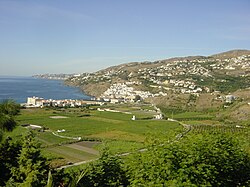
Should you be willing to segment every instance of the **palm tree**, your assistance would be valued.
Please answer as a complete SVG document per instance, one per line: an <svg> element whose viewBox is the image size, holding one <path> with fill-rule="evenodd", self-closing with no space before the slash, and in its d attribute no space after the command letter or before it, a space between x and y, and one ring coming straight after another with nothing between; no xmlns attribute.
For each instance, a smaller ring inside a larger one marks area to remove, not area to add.
<svg viewBox="0 0 250 187"><path fill-rule="evenodd" d="M0 142L2 139L3 135L3 131L11 131L15 128L16 124L16 121L15 121L13 116L18 114L20 111L20 105L16 103L12 100L6 100L0 103Z"/></svg>
<svg viewBox="0 0 250 187"><path fill-rule="evenodd" d="M16 124L16 122L13 117L2 113L0 113L0 129L4 131L11 131L15 128Z"/></svg>
<svg viewBox="0 0 250 187"><path fill-rule="evenodd" d="M20 105L15 102L16 101L10 100L4 100L4 101L0 103L0 113L1 113L11 116L17 115L20 111Z"/></svg>

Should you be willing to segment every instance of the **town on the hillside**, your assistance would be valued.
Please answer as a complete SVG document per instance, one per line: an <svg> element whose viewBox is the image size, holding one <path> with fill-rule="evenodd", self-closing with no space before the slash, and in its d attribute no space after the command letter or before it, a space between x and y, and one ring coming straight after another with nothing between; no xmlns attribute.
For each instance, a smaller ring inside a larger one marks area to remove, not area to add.
<svg viewBox="0 0 250 187"><path fill-rule="evenodd" d="M104 102L117 103L137 102L149 98L162 97L174 94L190 94L199 97L202 93L214 95L214 99L224 101L231 104L236 98L233 94L233 88L237 88L235 90L249 87L250 67L250 52L238 51L240 55L233 55L235 51L225 53L206 57L202 56L176 58L152 62L130 63L112 67L93 73L73 74L69 75L63 74L52 74L38 75L38 77L66 79L65 82L68 85L80 87L87 94L95 97L95 101L67 100L46 100L39 98L32 98L28 99L27 106L81 106L87 103L92 103L99 104ZM225 93L221 89L222 87L232 88Z"/></svg>
<svg viewBox="0 0 250 187"><path fill-rule="evenodd" d="M109 68L95 73L85 73L81 75L77 75L70 77L67 81L70 85L83 86L102 83L107 85L106 89L98 96L108 99L116 98L117 99L123 98L126 100L134 100L135 95L139 95L142 99L150 97L163 96L170 92L174 93L193 94L197 96L201 93L211 93L217 90L208 82L214 81L219 84L227 83L229 81L222 77L229 76L233 79L246 77L250 76L250 55L242 55L230 58L216 58L216 54L214 57L196 57L188 59L184 58L183 59L163 60L154 62L134 63L129 63L127 64ZM222 71L224 76L217 77ZM151 90L157 90L156 92L152 92Z"/></svg>

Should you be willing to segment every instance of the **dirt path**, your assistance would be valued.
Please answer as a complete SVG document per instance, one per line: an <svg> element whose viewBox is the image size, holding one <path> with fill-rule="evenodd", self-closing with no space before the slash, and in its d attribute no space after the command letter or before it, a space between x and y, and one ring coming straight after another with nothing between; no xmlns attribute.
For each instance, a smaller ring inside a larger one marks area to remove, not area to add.
<svg viewBox="0 0 250 187"><path fill-rule="evenodd" d="M71 137L59 135L58 133L54 132L52 132L53 135L58 137L68 139L77 140L81 140L81 137Z"/></svg>

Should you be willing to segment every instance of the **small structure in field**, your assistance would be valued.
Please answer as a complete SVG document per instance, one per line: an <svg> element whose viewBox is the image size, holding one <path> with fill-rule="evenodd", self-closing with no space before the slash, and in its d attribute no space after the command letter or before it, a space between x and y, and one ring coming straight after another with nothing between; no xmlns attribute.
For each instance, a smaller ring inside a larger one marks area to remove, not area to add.
<svg viewBox="0 0 250 187"><path fill-rule="evenodd" d="M163 119L163 115L161 113L156 115L155 114L155 119L158 120L159 120Z"/></svg>
<svg viewBox="0 0 250 187"><path fill-rule="evenodd" d="M51 116L48 118L55 119L64 119L69 117L63 116Z"/></svg>
<svg viewBox="0 0 250 187"><path fill-rule="evenodd" d="M136 116L134 114L132 118L130 119L135 120L136 120Z"/></svg>
<svg viewBox="0 0 250 187"><path fill-rule="evenodd" d="M39 125L27 124L23 124L20 126L27 128L34 129L32 130L37 129L42 129L43 127Z"/></svg>
<svg viewBox="0 0 250 187"><path fill-rule="evenodd" d="M62 130L57 130L58 133L63 132L65 132L65 129L60 129Z"/></svg>

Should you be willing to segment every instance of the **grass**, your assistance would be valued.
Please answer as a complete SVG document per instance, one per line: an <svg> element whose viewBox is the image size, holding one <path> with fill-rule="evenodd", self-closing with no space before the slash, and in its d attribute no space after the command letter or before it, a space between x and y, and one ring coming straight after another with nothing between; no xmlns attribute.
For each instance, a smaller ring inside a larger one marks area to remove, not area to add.
<svg viewBox="0 0 250 187"><path fill-rule="evenodd" d="M105 145L109 147L111 154L117 154L137 150L143 147L143 143L148 135L151 133L167 133L175 130L179 130L182 128L178 123L165 120L145 120L144 117L153 117L154 112L145 111L135 104L137 106L123 105L115 108L115 105L111 106L104 106L111 109L120 111L122 112L103 112L92 109L60 109L25 109L21 110L21 114L16 117L19 124L27 124L40 125L46 128L46 132L41 132L35 131L36 139L42 143L43 149L43 154L51 160L51 165L54 167L67 164L69 162L77 162L97 158L99 154L97 151L102 149L103 145L99 143L96 146L95 143L90 147L84 142L73 143L76 141L55 136L51 133L61 129L65 129L65 131L58 134L69 137L81 137L84 139L101 140ZM66 116L67 118L52 119L51 116ZM131 119L133 115L141 119L133 121ZM23 132L27 131L27 128L17 127L22 129ZM18 135L18 131L14 131L11 133ZM130 111L132 114L123 113Z"/></svg>
<svg viewBox="0 0 250 187"><path fill-rule="evenodd" d="M114 130L110 131L108 130L105 132L103 132L91 135L90 137L105 139L120 140L140 142L143 142L145 138L145 136L139 135L134 133L130 133L122 131Z"/></svg>
<svg viewBox="0 0 250 187"><path fill-rule="evenodd" d="M113 154L119 154L127 152L132 152L140 149L143 148L144 144L143 143L127 141L117 140L113 141L111 140L107 141L103 144L101 144L95 147L99 150L100 150L101 152L104 147L108 147L110 153Z"/></svg>
<svg viewBox="0 0 250 187"><path fill-rule="evenodd" d="M184 120L210 120L214 118L214 115L210 113L208 114L209 113L197 112L185 112L181 113L173 114L173 118L179 120L183 121ZM170 116L172 117L172 113L171 116L169 113L169 117Z"/></svg>
<svg viewBox="0 0 250 187"><path fill-rule="evenodd" d="M5 132L4 135L3 139L9 136L13 138L14 139L20 138L23 134L25 134L29 131L28 129L18 125L15 129L14 127L14 130L10 132Z"/></svg>
<svg viewBox="0 0 250 187"><path fill-rule="evenodd" d="M221 125L221 122L214 120L189 120L187 121L182 121L186 124L193 125Z"/></svg>
<svg viewBox="0 0 250 187"><path fill-rule="evenodd" d="M94 137L92 136L99 137L95 135L101 134L100 138L102 138L102 135L108 132L112 134L114 131L117 135L117 131L124 132L124 134L127 134L127 139L122 136L121 140L135 140L129 138L135 135L144 136L149 132L156 131L161 132L170 130L180 127L177 123L161 120L140 120L132 121L131 119L132 115L128 114L120 113L109 112L91 111L90 116L88 117L77 117L72 114L64 116L68 116L68 118L60 119L53 119L49 118L53 113L53 109L49 112L42 109L37 109L34 111L22 111L22 115L19 116L18 120L20 124L32 124L41 125L45 127L50 129L51 131L55 131L59 129L63 129L67 130L61 135L69 136ZM49 135L45 135L50 139ZM119 137L116 138L119 139Z"/></svg>
<svg viewBox="0 0 250 187"><path fill-rule="evenodd" d="M91 159L96 158L96 155L91 154L86 152L63 145L64 146L59 146L50 148L46 148L45 150L51 153L53 153L57 155L67 159L70 162L78 162L83 160L87 160Z"/></svg>
<svg viewBox="0 0 250 187"><path fill-rule="evenodd" d="M155 114L147 111L147 106L142 109L136 104L135 106L127 105L118 105L107 106L103 107L123 112L103 112L92 109L56 109L23 109L17 119L19 124L29 124L40 125L48 129L44 132L35 131L36 137L42 144L43 147L42 152L50 161L52 167L56 167L70 163L97 158L99 155L97 151L101 151L104 147L108 147L111 154L118 154L135 151L143 148L145 144L151 136L157 137L161 136L171 138L174 132L181 131L182 127L176 122L172 122L165 120L146 120L144 119L132 121L131 118L134 114L138 117L152 116ZM184 112L174 114L174 118L183 122L194 126L193 131L198 133L204 131L232 131L236 133L242 133L240 129L234 128L215 128L209 127L215 125L221 125L221 122L216 121L213 113L195 112ZM65 129L65 132L59 134L64 136L73 137L82 137L83 139L96 140L100 140L103 142L79 142L75 143L75 140L71 140L54 136L51 132L59 130L57 129ZM19 126L10 134L17 137L22 134L29 130L20 126ZM65 116L69 118L57 119L52 119L51 116ZM127 114L123 111L128 111L133 114Z"/></svg>
<svg viewBox="0 0 250 187"><path fill-rule="evenodd" d="M44 132L40 133L36 133L36 137L38 141L39 140L42 144L43 146L47 147L60 144L67 143L67 142L69 143L73 141L71 139L71 141L66 139L55 136L50 132Z"/></svg>

